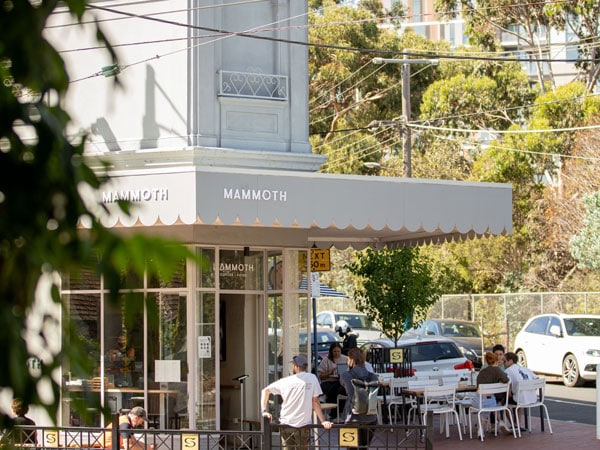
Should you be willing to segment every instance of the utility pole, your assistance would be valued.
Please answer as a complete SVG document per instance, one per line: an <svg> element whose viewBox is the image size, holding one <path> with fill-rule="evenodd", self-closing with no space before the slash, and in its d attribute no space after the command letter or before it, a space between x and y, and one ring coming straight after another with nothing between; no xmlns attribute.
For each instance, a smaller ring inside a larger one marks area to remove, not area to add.
<svg viewBox="0 0 600 450"><path fill-rule="evenodd" d="M403 144L403 177L408 178L412 177L412 165L411 161L412 155L412 150L411 131L409 126L411 106L410 101L410 75L411 71L410 64L422 64L437 65L440 61L436 59L408 59L408 55L404 53L403 59L372 58L373 64L401 64L402 92L402 112L400 134Z"/></svg>

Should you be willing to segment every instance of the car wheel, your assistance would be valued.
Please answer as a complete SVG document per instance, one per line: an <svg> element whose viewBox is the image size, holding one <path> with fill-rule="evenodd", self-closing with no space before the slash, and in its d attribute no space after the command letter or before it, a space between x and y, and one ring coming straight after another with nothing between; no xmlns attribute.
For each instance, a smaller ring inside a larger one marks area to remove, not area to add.
<svg viewBox="0 0 600 450"><path fill-rule="evenodd" d="M563 382L565 386L570 387L581 386L583 382L580 376L577 362L575 357L571 353L564 358L562 366L562 374Z"/></svg>
<svg viewBox="0 0 600 450"><path fill-rule="evenodd" d="M527 367L527 361L525 353L523 350L518 350L516 354L518 359L518 364L524 367Z"/></svg>

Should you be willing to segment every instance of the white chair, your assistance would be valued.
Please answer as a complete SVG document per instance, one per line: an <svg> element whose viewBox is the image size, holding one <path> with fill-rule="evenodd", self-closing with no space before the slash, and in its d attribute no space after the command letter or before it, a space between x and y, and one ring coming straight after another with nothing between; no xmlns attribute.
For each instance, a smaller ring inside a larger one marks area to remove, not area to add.
<svg viewBox="0 0 600 450"><path fill-rule="evenodd" d="M459 374L452 376L443 376L440 380L442 385L452 384L457 385L461 380L461 376L462 375Z"/></svg>
<svg viewBox="0 0 600 450"><path fill-rule="evenodd" d="M545 378L540 378L536 379L519 381L517 385L516 393L513 393L513 398L517 403L515 409L515 413L519 437L521 437L519 414L519 410L523 410L527 409L528 419L528 431L531 432L531 408L540 407L544 410L549 430L552 435L550 419L546 405L544 403L546 380ZM540 419L543 420L543 415Z"/></svg>
<svg viewBox="0 0 600 450"><path fill-rule="evenodd" d="M392 378L389 383L390 393L386 400L387 401L388 415L390 423L395 424L397 416L398 408L401 408L403 417L405 419L404 415L407 413L406 408L408 405L409 409L415 407L416 409L416 404L413 399L412 399L402 395L402 389L408 388L408 383L411 378ZM404 419L404 423L408 423L408 421Z"/></svg>
<svg viewBox="0 0 600 450"><path fill-rule="evenodd" d="M439 383L437 379L409 379L408 384L408 389L411 390L416 390L423 389L427 386L433 386L438 385L439 387Z"/></svg>
<svg viewBox="0 0 600 450"><path fill-rule="evenodd" d="M425 387L430 386L439 386L439 383L437 379L409 379L408 384L408 390L424 390ZM418 404L419 400L417 396L410 396L409 399L411 406L407 414L407 423L410 423L411 414L413 417L413 422L416 417L416 413L419 408Z"/></svg>
<svg viewBox="0 0 600 450"><path fill-rule="evenodd" d="M414 372L414 377L417 379L426 379L431 378L438 377L442 376L440 371L426 370L418 370Z"/></svg>
<svg viewBox="0 0 600 450"><path fill-rule="evenodd" d="M441 415L440 432L442 432L442 423L445 423L446 437L449 437L449 427L451 416L455 417L460 440L462 440L462 435L459 416L456 410L455 398L456 390L456 385L447 385L437 386L434 385L430 386L426 386L424 390L424 397L423 404L420 411L423 416L423 424L426 424L427 413L430 411L435 415Z"/></svg>
<svg viewBox="0 0 600 450"><path fill-rule="evenodd" d="M491 384L480 384L477 391L478 406L472 405L469 409L469 428L470 438L472 438L472 414L477 413L478 419L478 432L482 442L484 439L484 431L481 418L482 413L495 413L495 435L497 436L500 419L499 412L504 411L510 422L514 438L516 439L517 436L511 410L508 404L508 399L510 388L510 383L493 383ZM497 394L504 394L505 400L499 405L483 407L484 400Z"/></svg>

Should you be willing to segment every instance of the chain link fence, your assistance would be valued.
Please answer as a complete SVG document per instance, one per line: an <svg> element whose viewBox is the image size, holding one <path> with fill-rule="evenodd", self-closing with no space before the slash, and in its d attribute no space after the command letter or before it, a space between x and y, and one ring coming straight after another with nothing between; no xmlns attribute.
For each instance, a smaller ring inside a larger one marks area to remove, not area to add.
<svg viewBox="0 0 600 450"><path fill-rule="evenodd" d="M544 313L587 314L600 314L600 292L536 292L532 293L482 294L444 295L432 308L428 316L434 318L465 320L477 322L483 331L485 347L500 343L508 350L512 350L515 337L525 323L530 317Z"/></svg>

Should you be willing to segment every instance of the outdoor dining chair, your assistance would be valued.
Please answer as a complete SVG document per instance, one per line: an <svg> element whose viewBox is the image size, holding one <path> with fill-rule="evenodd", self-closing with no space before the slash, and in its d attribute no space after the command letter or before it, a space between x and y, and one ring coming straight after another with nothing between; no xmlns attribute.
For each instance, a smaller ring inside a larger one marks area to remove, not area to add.
<svg viewBox="0 0 600 450"><path fill-rule="evenodd" d="M498 432L498 428L500 421L500 412L504 411L510 422L514 438L517 438L517 436L511 410L508 403L510 388L510 382L508 383L502 383L480 384L477 391L478 405L480 406L472 405L469 409L469 428L470 438L472 438L472 415L476 413L478 417L478 432L482 442L485 434L482 424L482 414L495 414L495 423L494 430L496 437ZM504 400L500 403L493 406L484 407L484 398L489 398L497 394L503 394Z"/></svg>
<svg viewBox="0 0 600 450"><path fill-rule="evenodd" d="M450 419L454 416L459 435L459 439L462 440L462 435L460 422L455 403L456 389L456 385L452 385L433 386L427 386L424 388L423 401L420 411L423 417L423 424L426 424L427 413L431 411L435 415L440 415L440 432L442 432L442 425L445 425L446 437L450 436L449 431Z"/></svg>
<svg viewBox="0 0 600 450"><path fill-rule="evenodd" d="M545 378L538 378L536 379L519 381L516 392L513 396L517 403L515 409L515 413L519 437L521 437L520 423L519 418L519 410L527 410L528 417L527 424L528 431L531 431L531 408L540 407L544 411L550 433L553 434L547 407L544 403L546 380ZM542 415L540 420L544 420Z"/></svg>
<svg viewBox="0 0 600 450"><path fill-rule="evenodd" d="M402 395L402 389L408 388L409 378L392 378L389 383L390 394L387 400L388 415L390 423L395 424L399 408L402 412L402 416L404 423L408 423L404 415L412 408L416 408L415 400Z"/></svg>

